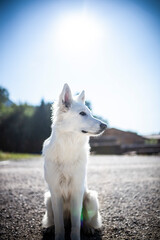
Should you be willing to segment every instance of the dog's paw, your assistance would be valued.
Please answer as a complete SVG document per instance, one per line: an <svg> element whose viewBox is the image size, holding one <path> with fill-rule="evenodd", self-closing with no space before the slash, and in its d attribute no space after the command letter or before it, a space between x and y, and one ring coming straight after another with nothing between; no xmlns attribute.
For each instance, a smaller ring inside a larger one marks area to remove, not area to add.
<svg viewBox="0 0 160 240"><path fill-rule="evenodd" d="M94 235L95 231L95 229L93 227L89 226L83 226L83 233L86 235Z"/></svg>

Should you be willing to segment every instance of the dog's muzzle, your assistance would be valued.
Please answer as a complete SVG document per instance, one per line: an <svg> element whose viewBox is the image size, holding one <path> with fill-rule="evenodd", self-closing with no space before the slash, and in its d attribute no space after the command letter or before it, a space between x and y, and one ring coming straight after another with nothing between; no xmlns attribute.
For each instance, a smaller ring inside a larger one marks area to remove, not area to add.
<svg viewBox="0 0 160 240"><path fill-rule="evenodd" d="M100 124L100 128L103 132L107 127L107 125L103 123Z"/></svg>

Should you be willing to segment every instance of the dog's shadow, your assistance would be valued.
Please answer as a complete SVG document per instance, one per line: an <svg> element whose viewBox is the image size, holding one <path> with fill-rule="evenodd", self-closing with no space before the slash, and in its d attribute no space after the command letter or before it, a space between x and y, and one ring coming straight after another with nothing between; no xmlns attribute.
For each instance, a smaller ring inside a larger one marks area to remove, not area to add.
<svg viewBox="0 0 160 240"><path fill-rule="evenodd" d="M81 231L81 240L102 240L102 234L101 230L95 230L95 233L92 235L88 235L84 234L82 230ZM43 229L43 236L42 240L55 240L55 230L54 226L52 226L46 229ZM68 225L65 229L65 240L69 240L71 239L70 237L71 229Z"/></svg>

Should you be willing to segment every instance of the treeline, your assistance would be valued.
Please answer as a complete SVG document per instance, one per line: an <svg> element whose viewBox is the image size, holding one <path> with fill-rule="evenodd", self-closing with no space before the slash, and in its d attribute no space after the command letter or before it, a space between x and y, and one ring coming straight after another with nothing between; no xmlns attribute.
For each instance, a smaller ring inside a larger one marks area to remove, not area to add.
<svg viewBox="0 0 160 240"><path fill-rule="evenodd" d="M51 103L46 103L42 100L40 106L32 106L27 104L23 104L17 105L10 101L8 91L4 88L0 86L0 151L10 152L31 153L41 153L43 141L50 136L51 128ZM86 105L91 109L91 103L88 101L86 101ZM105 120L98 116L98 118L106 122Z"/></svg>
<svg viewBox="0 0 160 240"><path fill-rule="evenodd" d="M51 127L51 103L46 103L42 100L40 106L31 106L27 104L23 104L17 105L12 103L9 99L9 95L7 90L1 87L0 88L0 150L8 152L41 153L42 145L44 140L50 135Z"/></svg>

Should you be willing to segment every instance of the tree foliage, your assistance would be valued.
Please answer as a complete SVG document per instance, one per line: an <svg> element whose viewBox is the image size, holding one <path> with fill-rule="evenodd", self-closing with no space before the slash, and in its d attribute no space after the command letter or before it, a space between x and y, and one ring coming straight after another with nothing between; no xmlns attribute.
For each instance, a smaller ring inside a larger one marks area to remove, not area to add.
<svg viewBox="0 0 160 240"><path fill-rule="evenodd" d="M7 90L7 89L4 88L0 86L0 105L5 103L9 98L9 94Z"/></svg>
<svg viewBox="0 0 160 240"><path fill-rule="evenodd" d="M51 104L47 103L46 105L42 99L40 106L31 106L27 104L23 104L19 105L13 104L10 106L6 106L5 102L9 100L9 95L7 90L5 91L1 88L0 92L1 96L0 109L0 150L11 152L21 152L36 153L40 153L42 148L43 141L50 135L50 127L51 123L50 118L50 112Z"/></svg>

